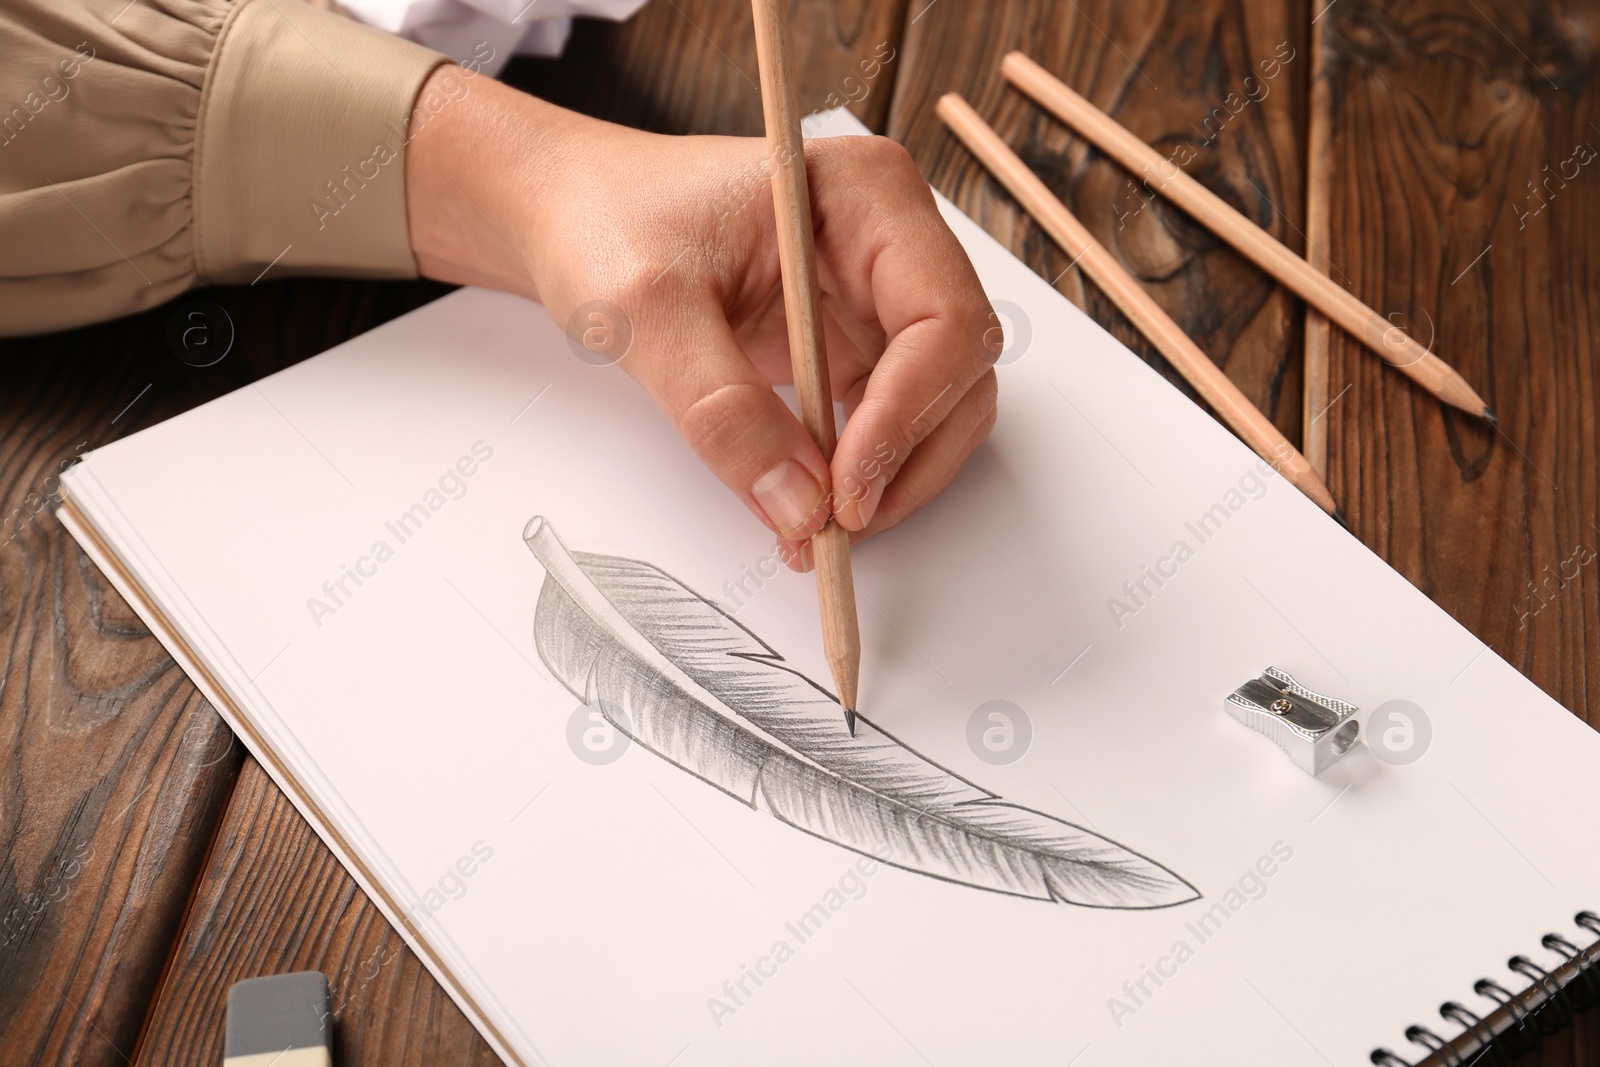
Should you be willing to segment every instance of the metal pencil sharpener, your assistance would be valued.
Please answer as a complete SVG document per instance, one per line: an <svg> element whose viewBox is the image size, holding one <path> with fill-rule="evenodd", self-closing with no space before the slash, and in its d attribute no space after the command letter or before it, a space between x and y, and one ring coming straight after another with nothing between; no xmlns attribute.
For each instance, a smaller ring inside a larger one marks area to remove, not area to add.
<svg viewBox="0 0 1600 1067"><path fill-rule="evenodd" d="M1360 725L1353 717L1359 710L1357 706L1309 690L1275 667L1268 667L1259 678L1252 679L1239 686L1227 699L1227 711L1238 721L1270 738L1302 769L1314 776L1318 775L1348 751L1358 740Z"/></svg>

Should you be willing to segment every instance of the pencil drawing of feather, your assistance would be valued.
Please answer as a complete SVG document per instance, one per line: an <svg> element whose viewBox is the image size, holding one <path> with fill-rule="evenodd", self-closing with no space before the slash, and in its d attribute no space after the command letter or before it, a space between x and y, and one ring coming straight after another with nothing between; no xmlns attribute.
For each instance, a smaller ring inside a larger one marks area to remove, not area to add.
<svg viewBox="0 0 1600 1067"><path fill-rule="evenodd" d="M1162 907L1196 899L1199 893L1165 867L1082 828L1006 802L918 754L862 717L851 736L830 693L785 664L781 656L718 608L655 567L635 560L568 551L543 517L528 523L523 538L547 571L534 622L534 643L543 661L565 686L635 742L743 802L807 833L911 871L1001 893L1086 906L1129 909Z"/></svg>

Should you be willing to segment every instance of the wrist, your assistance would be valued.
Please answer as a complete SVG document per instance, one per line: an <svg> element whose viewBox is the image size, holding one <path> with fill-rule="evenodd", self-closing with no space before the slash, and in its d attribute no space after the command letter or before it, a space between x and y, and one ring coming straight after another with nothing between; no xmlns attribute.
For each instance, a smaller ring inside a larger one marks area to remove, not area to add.
<svg viewBox="0 0 1600 1067"><path fill-rule="evenodd" d="M452 65L438 67L420 89L414 113L414 131L406 149L406 201L410 246L420 274L441 281L494 288L540 300L552 224L560 215L550 207L560 201L559 181L589 119Z"/></svg>

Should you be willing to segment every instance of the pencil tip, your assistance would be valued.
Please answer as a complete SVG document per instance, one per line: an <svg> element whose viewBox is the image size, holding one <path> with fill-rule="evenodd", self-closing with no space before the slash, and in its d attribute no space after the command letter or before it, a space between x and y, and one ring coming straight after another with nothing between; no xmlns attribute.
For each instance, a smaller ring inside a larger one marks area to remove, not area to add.
<svg viewBox="0 0 1600 1067"><path fill-rule="evenodd" d="M843 709L847 730L853 738L856 733L857 714L853 709L846 707Z"/></svg>
<svg viewBox="0 0 1600 1067"><path fill-rule="evenodd" d="M1341 510L1336 508L1330 513L1334 521L1344 529L1349 532L1350 527Z"/></svg>
<svg viewBox="0 0 1600 1067"><path fill-rule="evenodd" d="M1497 425L1498 420L1494 411L1490 408L1485 406L1482 411L1482 417L1492 425Z"/></svg>

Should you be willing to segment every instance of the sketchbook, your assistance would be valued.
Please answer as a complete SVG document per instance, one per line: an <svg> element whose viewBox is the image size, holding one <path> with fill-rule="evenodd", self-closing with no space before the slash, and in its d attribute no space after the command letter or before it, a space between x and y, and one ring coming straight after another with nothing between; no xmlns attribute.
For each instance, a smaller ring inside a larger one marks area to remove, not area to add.
<svg viewBox="0 0 1600 1067"><path fill-rule="evenodd" d="M1318 510L1219 425L942 199L1005 326L998 425L949 489L911 522L854 550L863 650L859 725L851 737L828 689L812 578L782 568L769 536L698 462L623 370L582 361L539 305L467 288L312 359L87 456L64 477L63 519L505 1061L513 1065L974 1064L1344 1064L1420 1061L1431 1038L1485 1032L1499 996L1566 1003L1562 976L1591 960L1585 912L1600 902L1600 831L1599 739ZM1359 709L1363 740L1314 778L1225 710L1229 693L1270 666ZM860 132L836 114L822 132Z"/></svg>

